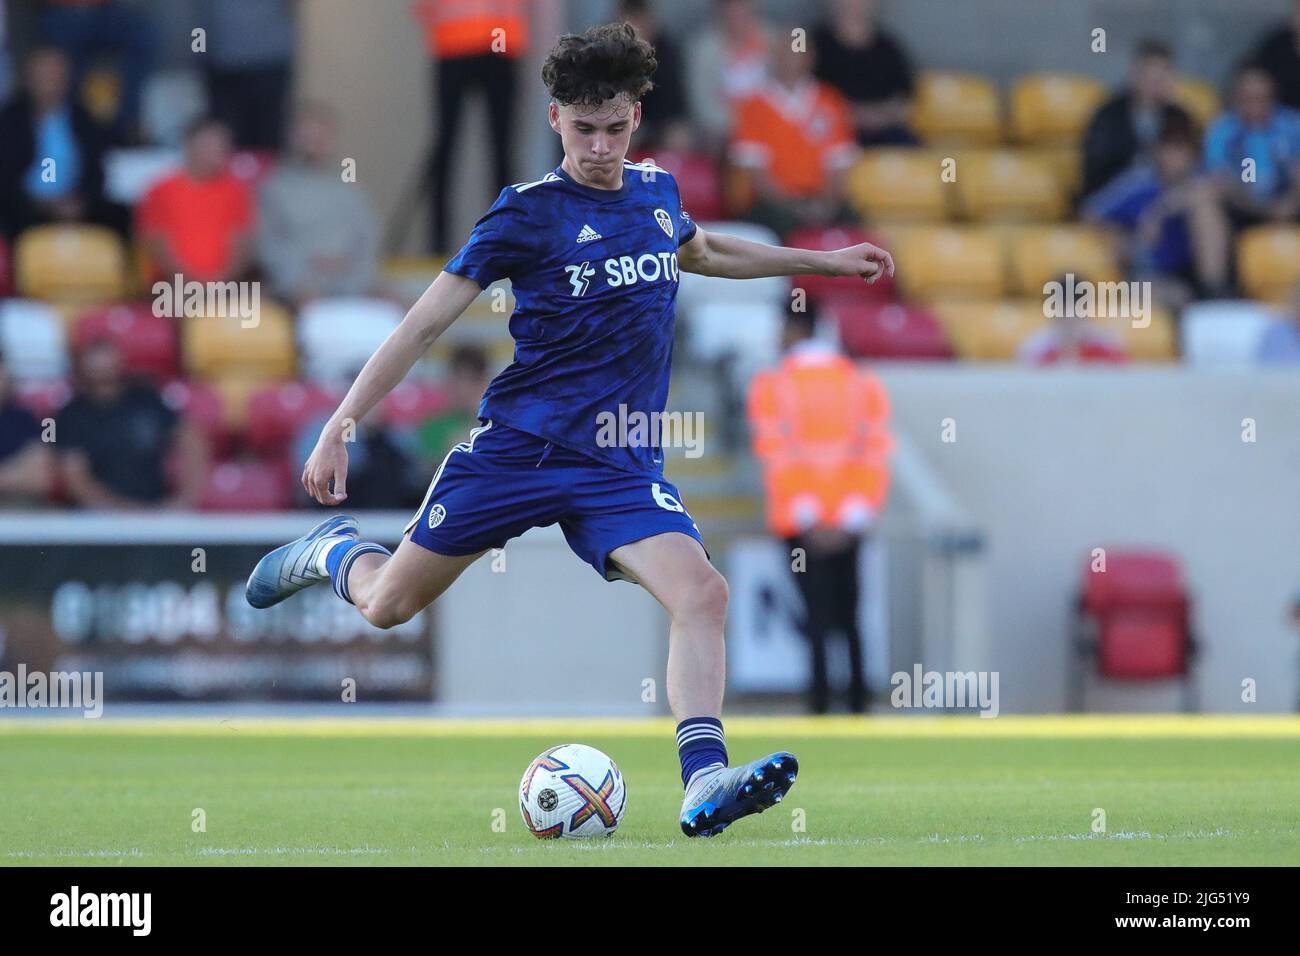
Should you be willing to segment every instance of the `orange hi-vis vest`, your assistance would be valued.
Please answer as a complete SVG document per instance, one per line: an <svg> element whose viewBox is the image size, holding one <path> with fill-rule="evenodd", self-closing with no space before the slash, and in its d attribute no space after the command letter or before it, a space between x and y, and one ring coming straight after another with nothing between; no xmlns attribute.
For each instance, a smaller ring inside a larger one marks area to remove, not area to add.
<svg viewBox="0 0 1300 956"><path fill-rule="evenodd" d="M523 0L416 0L413 6L415 16L425 27L427 44L430 54L440 59L450 59L494 53L513 58L527 52L529 41L527 3Z"/></svg>
<svg viewBox="0 0 1300 956"><path fill-rule="evenodd" d="M750 388L748 406L754 449L763 469L768 528L779 537L791 537L818 525L860 532L871 526L885 504L890 476L887 459L895 444L888 429L889 405L887 393L877 377L843 356L828 351L790 353L777 368L758 373Z"/></svg>

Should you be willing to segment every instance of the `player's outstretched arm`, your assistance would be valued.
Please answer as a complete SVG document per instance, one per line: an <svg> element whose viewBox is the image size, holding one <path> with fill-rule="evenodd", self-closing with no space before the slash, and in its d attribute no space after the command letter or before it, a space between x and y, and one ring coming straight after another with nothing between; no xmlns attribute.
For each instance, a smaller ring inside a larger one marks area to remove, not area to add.
<svg viewBox="0 0 1300 956"><path fill-rule="evenodd" d="M348 461L345 440L355 429L357 423L397 385L437 339L464 311L482 291L477 283L461 276L443 271L408 312L403 320L366 363L340 405L324 427L313 451L305 465L301 480L304 487L315 500L325 505L337 505L346 499L346 477Z"/></svg>
<svg viewBox="0 0 1300 956"><path fill-rule="evenodd" d="M895 264L888 252L867 242L832 251L821 251L772 246L720 233L707 233L698 227L695 235L678 250L679 267L682 271L704 275L739 279L810 274L830 276L859 276L869 283L874 283L882 274L893 276Z"/></svg>

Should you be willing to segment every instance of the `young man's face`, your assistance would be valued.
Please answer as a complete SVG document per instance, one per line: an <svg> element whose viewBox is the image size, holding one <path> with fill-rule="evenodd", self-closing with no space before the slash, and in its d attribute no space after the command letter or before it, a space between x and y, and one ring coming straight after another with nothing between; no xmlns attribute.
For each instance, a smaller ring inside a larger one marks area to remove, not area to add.
<svg viewBox="0 0 1300 956"><path fill-rule="evenodd" d="M565 158L565 170L579 182L599 188L618 188L621 184L623 162L630 145L631 134L639 127L641 115L640 102L632 103L625 94L594 107L562 105L552 102L549 108L550 125L560 134Z"/></svg>

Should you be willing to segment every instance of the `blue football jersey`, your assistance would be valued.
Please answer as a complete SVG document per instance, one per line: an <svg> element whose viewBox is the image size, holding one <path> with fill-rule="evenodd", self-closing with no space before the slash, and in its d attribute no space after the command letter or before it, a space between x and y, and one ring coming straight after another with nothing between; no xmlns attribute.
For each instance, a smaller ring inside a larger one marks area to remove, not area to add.
<svg viewBox="0 0 1300 956"><path fill-rule="evenodd" d="M583 453L615 467L633 471L660 471L663 458L654 429L612 431L609 422L627 422L636 411L647 417L665 410L674 337L676 295L679 281L677 250L697 229L682 206L674 176L650 164L624 163L622 188L608 191L579 184L559 167L539 180L506 187L474 228L469 241L444 268L486 286L505 277L511 281L516 304L508 325L515 344L514 361L489 384L477 414ZM636 447L620 447L611 437L631 438Z"/></svg>

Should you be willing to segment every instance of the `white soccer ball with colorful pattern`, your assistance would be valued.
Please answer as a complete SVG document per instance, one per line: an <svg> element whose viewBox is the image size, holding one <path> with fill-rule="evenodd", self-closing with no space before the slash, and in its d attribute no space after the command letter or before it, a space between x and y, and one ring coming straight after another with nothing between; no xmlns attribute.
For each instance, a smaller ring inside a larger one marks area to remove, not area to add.
<svg viewBox="0 0 1300 956"><path fill-rule="evenodd" d="M530 832L539 839L558 838L584 838L608 836L619 827L626 805L626 786L617 764L603 752L583 744L565 744L547 750L531 762L520 783L520 807L524 821Z"/></svg>

